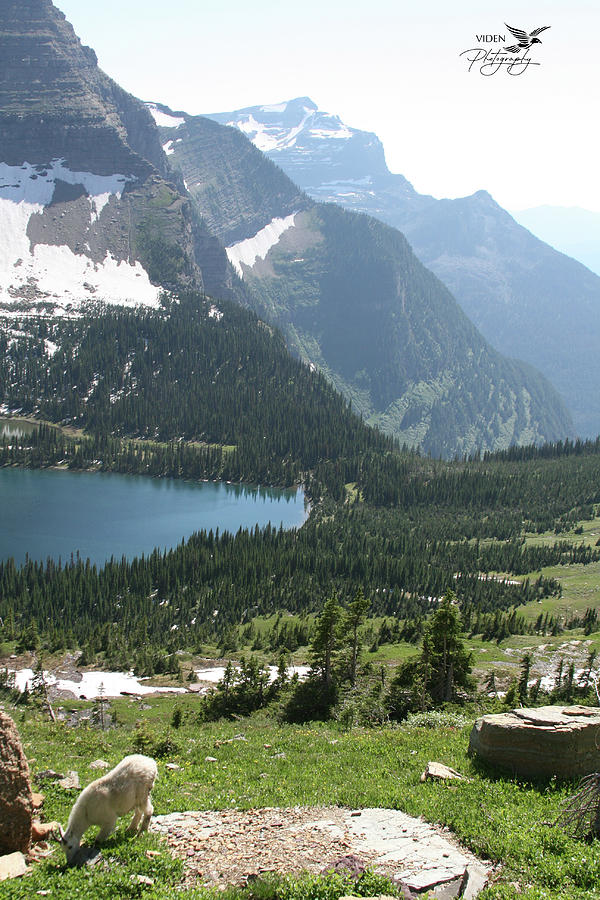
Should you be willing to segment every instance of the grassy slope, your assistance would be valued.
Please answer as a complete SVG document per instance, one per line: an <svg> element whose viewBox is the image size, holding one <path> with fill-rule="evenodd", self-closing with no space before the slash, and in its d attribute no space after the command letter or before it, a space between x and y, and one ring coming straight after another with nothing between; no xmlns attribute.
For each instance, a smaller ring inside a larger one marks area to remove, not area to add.
<svg viewBox="0 0 600 900"><path fill-rule="evenodd" d="M569 839L561 829L541 825L554 819L573 785L532 785L501 778L467 758L469 726L462 729L383 728L375 731L342 731L334 726L278 726L262 719L198 726L194 720L195 697L177 701L167 698L154 699L142 714L136 701L115 700L120 726L104 734L92 729L54 726L27 712L24 721L15 713L34 770L78 768L83 785L96 776L88 764L100 755L112 764L133 749L134 722L142 715L155 738L164 737L175 705L183 705L183 725L169 734L178 747L159 761L159 778L153 796L156 814L192 808L212 809L321 804L338 804L350 807L387 806L449 826L464 843L481 856L504 864L498 881L481 895L483 900L516 896L512 882L518 882L526 898L580 898L597 896L600 873L600 857L594 847ZM32 877L2 884L0 896L13 899L34 897L39 890L50 890L53 898L153 897L170 898L180 870L154 835L135 840L125 836L123 819L115 836L107 844L102 855L111 863L86 870L65 870L61 852L35 867ZM429 759L441 760L473 778L470 784L444 785L418 782L420 775ZM45 818L65 821L74 796L55 785L46 784ZM153 887L144 887L130 880L140 873L156 879ZM145 856L148 848L161 850L156 859ZM182 767L174 772L164 767L171 760ZM240 733L246 739L217 744ZM177 895L187 899L197 895L190 891ZM206 756L216 757L217 762L206 762Z"/></svg>

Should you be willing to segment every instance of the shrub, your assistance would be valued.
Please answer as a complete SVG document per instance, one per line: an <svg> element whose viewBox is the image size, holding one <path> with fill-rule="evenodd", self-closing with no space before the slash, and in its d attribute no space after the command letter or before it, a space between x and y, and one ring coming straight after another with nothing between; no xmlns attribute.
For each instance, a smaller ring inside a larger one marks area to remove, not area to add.
<svg viewBox="0 0 600 900"><path fill-rule="evenodd" d="M135 751L152 757L159 758L166 756L171 755L180 751L180 748L168 729L164 735L160 736L156 735L150 728L146 720L136 723L133 739L133 746Z"/></svg>

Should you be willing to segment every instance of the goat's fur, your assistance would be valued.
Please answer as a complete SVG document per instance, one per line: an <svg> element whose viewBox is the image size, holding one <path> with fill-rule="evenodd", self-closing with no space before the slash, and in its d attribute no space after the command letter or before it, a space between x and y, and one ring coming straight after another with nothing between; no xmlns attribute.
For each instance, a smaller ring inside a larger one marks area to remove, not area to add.
<svg viewBox="0 0 600 900"><path fill-rule="evenodd" d="M118 817L122 816L134 809L134 814L128 830L133 833L147 830L153 811L150 794L157 776L157 766L154 760L146 756L137 754L125 757L114 769L89 784L80 794L71 811L65 832L59 828L60 840L66 855L68 864L72 863L79 849L82 836L88 828L94 825L100 826L100 831L97 837L97 841L104 841L113 832Z"/></svg>

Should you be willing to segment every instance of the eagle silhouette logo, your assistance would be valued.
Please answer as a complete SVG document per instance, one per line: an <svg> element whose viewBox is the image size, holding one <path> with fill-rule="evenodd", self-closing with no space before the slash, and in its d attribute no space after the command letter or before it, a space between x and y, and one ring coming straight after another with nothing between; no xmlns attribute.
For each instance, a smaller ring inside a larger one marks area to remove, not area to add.
<svg viewBox="0 0 600 900"><path fill-rule="evenodd" d="M545 26L535 29L529 35L526 31L509 26L505 23L506 28L510 31L513 36L518 39L518 43L504 48L507 52L518 53L522 49L526 50L530 49L533 44L538 43L543 43L539 40L538 35L552 26Z"/></svg>

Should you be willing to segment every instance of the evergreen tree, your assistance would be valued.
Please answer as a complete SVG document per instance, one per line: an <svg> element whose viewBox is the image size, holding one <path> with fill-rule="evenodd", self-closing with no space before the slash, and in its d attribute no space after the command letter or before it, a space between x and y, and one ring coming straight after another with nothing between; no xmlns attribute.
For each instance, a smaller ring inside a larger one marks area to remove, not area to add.
<svg viewBox="0 0 600 900"><path fill-rule="evenodd" d="M426 629L421 657L427 657L427 677L426 684L434 703L442 703L452 700L455 694L456 688L468 688L472 686L470 676L472 665L472 655L466 648L462 639L461 622L456 595L453 590L448 590Z"/></svg>
<svg viewBox="0 0 600 900"><path fill-rule="evenodd" d="M364 622L371 602L367 599L361 586L357 592L353 601L349 604L342 617L340 631L342 643L344 647L343 651L345 658L344 673L353 687L356 683L357 669L361 650L360 629Z"/></svg>
<svg viewBox="0 0 600 900"><path fill-rule="evenodd" d="M335 594L326 600L321 613L317 620L311 648L312 671L320 676L328 688L332 685L334 674L334 662L340 642L339 635L339 628L342 610Z"/></svg>
<svg viewBox="0 0 600 900"><path fill-rule="evenodd" d="M518 683L518 695L521 706L527 703L529 688L529 678L532 662L532 658L530 653L526 653L521 660L521 666L520 675Z"/></svg>
<svg viewBox="0 0 600 900"><path fill-rule="evenodd" d="M484 683L484 689L486 693L491 694L495 697L497 696L497 689L495 671L494 669L491 669L488 674Z"/></svg>

